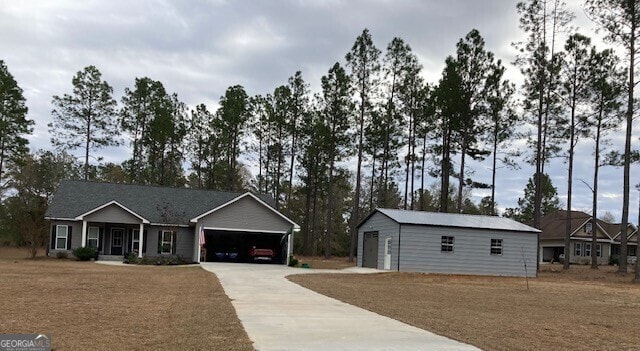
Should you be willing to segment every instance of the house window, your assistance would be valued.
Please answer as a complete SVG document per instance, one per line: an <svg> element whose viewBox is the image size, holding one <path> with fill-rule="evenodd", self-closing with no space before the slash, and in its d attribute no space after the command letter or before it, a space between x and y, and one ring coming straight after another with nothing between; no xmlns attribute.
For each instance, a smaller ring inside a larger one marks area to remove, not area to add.
<svg viewBox="0 0 640 351"><path fill-rule="evenodd" d="M174 231L163 230L162 232L161 239L161 253L165 254L169 254L173 253L173 244L175 233Z"/></svg>
<svg viewBox="0 0 640 351"><path fill-rule="evenodd" d="M452 236L442 236L441 239L441 252L449 253L453 253L454 249L454 237Z"/></svg>
<svg viewBox="0 0 640 351"><path fill-rule="evenodd" d="M596 245L597 257L602 257L602 244L598 244Z"/></svg>
<svg viewBox="0 0 640 351"><path fill-rule="evenodd" d="M628 246L628 256L636 256L637 251L637 247L635 246Z"/></svg>
<svg viewBox="0 0 640 351"><path fill-rule="evenodd" d="M132 252L135 251L137 252L139 250L140 232L139 230L133 230L132 237Z"/></svg>
<svg viewBox="0 0 640 351"><path fill-rule="evenodd" d="M491 239L491 243L490 252L491 255L502 255L502 239Z"/></svg>
<svg viewBox="0 0 640 351"><path fill-rule="evenodd" d="M97 227L90 227L88 228L87 239L87 244L86 242L87 247L89 247L97 249L99 245L98 246L99 240L99 228Z"/></svg>
<svg viewBox="0 0 640 351"><path fill-rule="evenodd" d="M56 228L56 242L55 249L58 250L66 250L67 248L68 230L68 226L66 225L57 225Z"/></svg>
<svg viewBox="0 0 640 351"><path fill-rule="evenodd" d="M580 243L575 243L574 246L574 256L582 256L582 244Z"/></svg>
<svg viewBox="0 0 640 351"><path fill-rule="evenodd" d="M584 229L586 233L592 233L592 222L589 222L585 224Z"/></svg>
<svg viewBox="0 0 640 351"><path fill-rule="evenodd" d="M590 257L591 255L591 243L585 243L585 248L584 252L585 256Z"/></svg>

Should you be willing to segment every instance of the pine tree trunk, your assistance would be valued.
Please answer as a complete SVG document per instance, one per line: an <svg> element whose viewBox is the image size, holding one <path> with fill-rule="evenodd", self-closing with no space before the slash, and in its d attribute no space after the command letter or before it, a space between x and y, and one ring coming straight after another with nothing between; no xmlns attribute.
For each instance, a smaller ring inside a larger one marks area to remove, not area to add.
<svg viewBox="0 0 640 351"><path fill-rule="evenodd" d="M461 152L460 172L458 176L459 184L458 192L457 197L457 213L462 213L462 202L464 186L464 180L465 160L467 148L466 141L466 132L463 136L463 140Z"/></svg>
<svg viewBox="0 0 640 351"><path fill-rule="evenodd" d="M312 185L311 175L308 175L306 190L305 209L305 215L303 221L303 226L305 230L305 233L303 237L303 253L308 256L312 253L310 251L311 234L311 230L309 226L309 220L311 209L311 183Z"/></svg>
<svg viewBox="0 0 640 351"><path fill-rule="evenodd" d="M317 255L317 253L315 243L315 233L317 226L316 228L317 208L317 204L318 200L317 198L318 186L317 179L314 183L313 203L312 220L311 240L312 250L312 254L313 256Z"/></svg>
<svg viewBox="0 0 640 351"><path fill-rule="evenodd" d="M597 210L598 187L598 182L600 151L600 142L601 130L603 114L603 107L601 102L599 110L599 116L596 128L594 167L593 189L592 216L592 248L596 248L594 249L597 250ZM592 252L592 268L596 269L598 268L597 261L597 251L594 259L594 253ZM565 257L567 256L565 253Z"/></svg>
<svg viewBox="0 0 640 351"><path fill-rule="evenodd" d="M349 254L349 262L353 262L355 256L358 237L357 225L359 224L361 183L361 177L363 153L364 123L366 102L365 101L366 97L364 93L364 86L361 92L360 118L359 123L358 150L358 154L356 176L356 186L354 196L354 204L352 212L351 225L351 236Z"/></svg>
<svg viewBox="0 0 640 351"><path fill-rule="evenodd" d="M405 211L408 207L408 198L409 182L410 164L411 150L412 128L412 117L410 114L409 121L409 129L408 144L407 142L408 147L407 154L405 160L406 167L405 172L405 184L404 199L404 203L403 207Z"/></svg>
<svg viewBox="0 0 640 351"><path fill-rule="evenodd" d="M416 125L415 118L413 124L412 138L412 142L411 163L411 198L411 202L410 209L414 211L414 202L415 198L414 194L415 188L414 189L415 173L415 163L416 159L415 155L416 141Z"/></svg>
<svg viewBox="0 0 640 351"><path fill-rule="evenodd" d="M88 163L89 157L89 152L91 137L91 117L90 114L87 118L86 132L85 153L84 174L84 181L88 180L89 167Z"/></svg>
<svg viewBox="0 0 640 351"><path fill-rule="evenodd" d="M295 163L296 145L297 141L296 124L294 118L293 129L292 141L291 152L290 166L289 181L289 185L287 197L286 202L286 206L289 207L291 199L293 187L293 176Z"/></svg>
<svg viewBox="0 0 640 351"><path fill-rule="evenodd" d="M331 154L329 164L329 176L328 193L327 195L328 201L327 201L325 233L325 259L331 259L331 239L333 235L333 203L334 200L333 183L334 156ZM331 150L334 150L335 146L331 144Z"/></svg>
<svg viewBox="0 0 640 351"><path fill-rule="evenodd" d="M440 206L440 212L448 213L448 198L450 166L450 136L451 132L449 127L447 126L445 131L443 131L442 163L441 170L442 171L441 178L440 201L439 208Z"/></svg>
<svg viewBox="0 0 640 351"><path fill-rule="evenodd" d="M567 216L565 226L564 249L565 253L565 257L563 265L563 269L569 269L570 265L570 246L571 232L572 210L572 189L573 169L573 165L575 141L575 122L576 100L575 92L574 90L571 103L571 112L569 150L568 179L567 177ZM592 251L595 251L595 247L592 247ZM595 228L591 229L595 231Z"/></svg>
<svg viewBox="0 0 640 351"><path fill-rule="evenodd" d="M494 124L493 137L493 148L492 171L492 176L491 195L491 199L490 203L491 207L491 215L496 216L497 214L495 210L495 196L496 180L497 160L498 138L498 123Z"/></svg>
<svg viewBox="0 0 640 351"><path fill-rule="evenodd" d="M374 192L375 178L375 163L376 159L375 154L376 156L376 151L374 150L372 154L372 171L370 188L369 201L369 211L373 211L374 207L373 196Z"/></svg>
<svg viewBox="0 0 640 351"><path fill-rule="evenodd" d="M621 226L621 234L620 253L618 273L627 273L627 230L629 214L630 180L630 159L631 149L632 127L634 107L634 76L635 54L635 45L636 15L635 7L630 10L634 18L631 22L629 47L629 76L628 97L626 117L625 149L624 156L623 204ZM636 282L640 282L640 276L636 270ZM634 7L633 2L628 2Z"/></svg>
<svg viewBox="0 0 640 351"><path fill-rule="evenodd" d="M420 210L423 211L425 210L424 201L424 182L425 166L427 147L427 133L425 132L423 143L422 165L421 174L421 179L420 202Z"/></svg>

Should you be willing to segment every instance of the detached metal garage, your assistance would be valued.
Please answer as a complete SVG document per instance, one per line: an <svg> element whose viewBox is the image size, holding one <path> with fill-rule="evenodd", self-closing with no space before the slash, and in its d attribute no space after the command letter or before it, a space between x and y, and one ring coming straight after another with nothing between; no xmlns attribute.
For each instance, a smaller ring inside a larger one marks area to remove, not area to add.
<svg viewBox="0 0 640 351"><path fill-rule="evenodd" d="M503 276L525 276L525 262L527 267L526 275L536 277L537 250L539 230L506 218L487 216L427 212L389 209L376 209L358 225L358 245L357 266L391 270L430 273L494 275Z"/></svg>

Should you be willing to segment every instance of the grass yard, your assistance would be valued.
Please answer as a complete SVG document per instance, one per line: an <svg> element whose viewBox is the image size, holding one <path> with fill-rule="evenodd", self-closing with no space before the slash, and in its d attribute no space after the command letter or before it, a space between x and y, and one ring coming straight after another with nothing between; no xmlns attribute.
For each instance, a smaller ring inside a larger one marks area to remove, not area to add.
<svg viewBox="0 0 640 351"><path fill-rule="evenodd" d="M40 257L33 260L24 259L26 251L0 247L0 332L5 333L46 333L52 335L54 349L75 350L101 349L126 350L253 350L252 344L237 317L234 309L216 277L198 267L154 266L140 266L124 267L103 265L92 262L80 262Z"/></svg>
<svg viewBox="0 0 640 351"><path fill-rule="evenodd" d="M547 266L538 278L529 280L530 290L526 291L525 278L417 274L413 273L347 274L318 274L289 276L290 280L320 293L430 331L488 350L640 350L640 285L631 284L632 273L623 276L613 273L614 267L602 267L595 272L587 266L572 266L569 272L561 272L561 266Z"/></svg>

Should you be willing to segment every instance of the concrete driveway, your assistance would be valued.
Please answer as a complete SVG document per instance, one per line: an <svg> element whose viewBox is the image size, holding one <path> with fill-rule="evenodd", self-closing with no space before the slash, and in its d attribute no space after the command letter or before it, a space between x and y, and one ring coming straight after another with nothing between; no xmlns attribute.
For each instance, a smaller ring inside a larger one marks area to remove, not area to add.
<svg viewBox="0 0 640 351"><path fill-rule="evenodd" d="M475 347L455 341L319 294L284 279L286 275L305 273L323 273L332 272L339 273L370 272L375 270L352 268L345 271L319 271L291 268L280 265L261 264L213 263L200 263L204 269L216 274L235 308L239 318L257 350L261 351L284 350L368 350L480 350Z"/></svg>

